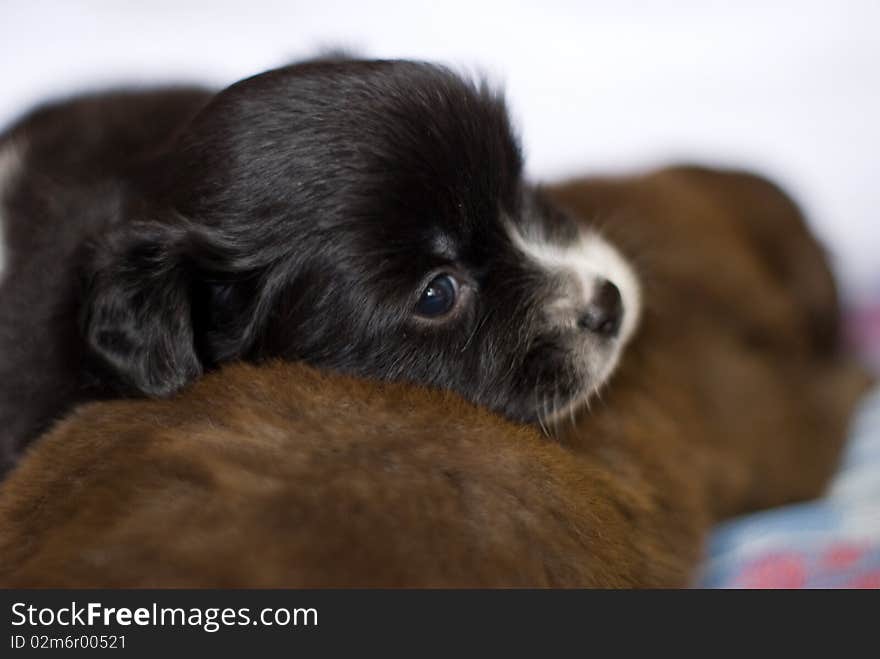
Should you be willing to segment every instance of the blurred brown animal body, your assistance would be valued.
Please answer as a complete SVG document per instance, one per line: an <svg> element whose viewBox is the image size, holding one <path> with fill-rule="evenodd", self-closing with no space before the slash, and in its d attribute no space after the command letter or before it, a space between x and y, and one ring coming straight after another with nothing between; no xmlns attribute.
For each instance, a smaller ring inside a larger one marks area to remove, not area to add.
<svg viewBox="0 0 880 659"><path fill-rule="evenodd" d="M636 178L575 181L549 190L557 202L583 217L606 219L605 232L640 266L646 301L642 327L599 401L556 429L555 439L504 420L447 392L359 381L292 364L232 365L197 382L173 400L109 402L85 405L36 443L0 488L0 583L7 586L606 586L685 586L691 581L709 524L730 514L818 495L834 468L849 413L866 380L839 352L835 288L822 254L787 197L766 181L742 174L679 167Z"/></svg>

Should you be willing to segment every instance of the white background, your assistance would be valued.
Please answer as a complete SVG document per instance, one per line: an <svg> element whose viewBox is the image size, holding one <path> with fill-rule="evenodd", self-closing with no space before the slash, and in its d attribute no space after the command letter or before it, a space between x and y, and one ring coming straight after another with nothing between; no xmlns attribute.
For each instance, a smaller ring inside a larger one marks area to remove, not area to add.
<svg viewBox="0 0 880 659"><path fill-rule="evenodd" d="M193 81L221 85L329 46L346 46L372 56L426 58L485 73L505 87L523 138L531 176L546 180L573 173L626 171L683 159L756 168L785 184L805 206L816 229L827 242L850 295L880 288L880 224L876 211L880 196L880 0L678 1L444 1L433 2L223 1L0 0L0 124L6 124L29 105L47 97L124 82Z"/></svg>

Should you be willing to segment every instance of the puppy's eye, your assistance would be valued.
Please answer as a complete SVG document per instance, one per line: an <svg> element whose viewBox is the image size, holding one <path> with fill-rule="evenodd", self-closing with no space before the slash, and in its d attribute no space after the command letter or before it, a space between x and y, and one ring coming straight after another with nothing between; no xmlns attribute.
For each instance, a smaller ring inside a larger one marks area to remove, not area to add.
<svg viewBox="0 0 880 659"><path fill-rule="evenodd" d="M430 318L435 318L447 314L455 305L459 290L459 285L456 279L448 274L440 274L433 279L424 290L416 306L416 311L419 315Z"/></svg>

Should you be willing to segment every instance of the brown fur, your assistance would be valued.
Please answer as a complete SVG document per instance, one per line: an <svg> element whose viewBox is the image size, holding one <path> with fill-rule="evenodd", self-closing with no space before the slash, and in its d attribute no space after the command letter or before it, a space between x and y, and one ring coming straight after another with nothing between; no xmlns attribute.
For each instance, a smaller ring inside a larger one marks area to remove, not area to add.
<svg viewBox="0 0 880 659"><path fill-rule="evenodd" d="M519 427L446 393L397 385L360 382L294 364L234 365L201 380L174 400L110 402L84 406L37 443L0 489L0 583L9 586L678 586L689 584L708 525L727 515L818 495L834 468L852 405L867 381L838 351L836 293L824 259L789 200L770 184L748 175L679 168L631 179L577 181L550 190L557 200L582 216L606 218L606 233L638 262L646 293L644 324L603 396L549 439L531 428Z"/></svg>

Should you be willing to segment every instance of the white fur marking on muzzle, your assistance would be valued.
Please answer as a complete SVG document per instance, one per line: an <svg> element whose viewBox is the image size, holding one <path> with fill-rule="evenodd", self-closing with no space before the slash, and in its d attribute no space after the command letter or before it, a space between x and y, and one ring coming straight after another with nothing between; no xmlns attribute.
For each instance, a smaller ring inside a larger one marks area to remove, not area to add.
<svg viewBox="0 0 880 659"><path fill-rule="evenodd" d="M619 345L623 345L629 340L636 329L641 312L641 288L635 272L620 252L597 232L587 229L581 229L579 239L570 245L562 246L528 239L511 226L509 232L513 243L529 258L551 272L569 273L577 276L584 299L571 301L585 305L589 303L598 285L605 279L618 287L623 305L623 319L618 336Z"/></svg>

